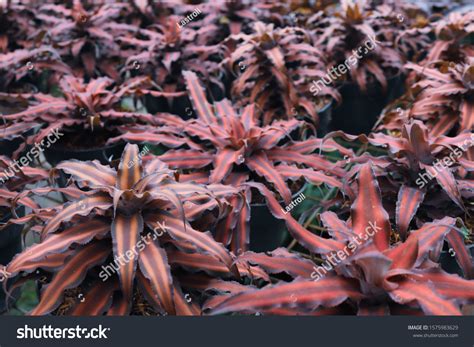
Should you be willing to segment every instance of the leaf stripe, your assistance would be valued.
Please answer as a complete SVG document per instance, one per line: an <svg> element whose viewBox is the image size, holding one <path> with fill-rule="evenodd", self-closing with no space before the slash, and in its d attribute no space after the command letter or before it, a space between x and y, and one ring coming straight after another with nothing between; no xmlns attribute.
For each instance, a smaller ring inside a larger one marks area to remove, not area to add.
<svg viewBox="0 0 474 347"><path fill-rule="evenodd" d="M140 179L142 175L141 168L141 159L139 156L139 149L137 145L127 144L124 150L119 166L117 177L116 188L123 190L131 189Z"/></svg>
<svg viewBox="0 0 474 347"><path fill-rule="evenodd" d="M191 100L197 112L200 119L205 122L209 124L216 122L215 116L209 103L208 103L203 89L199 83L197 76L194 72L188 71L183 71L183 75L185 79L188 91L190 92Z"/></svg>
<svg viewBox="0 0 474 347"><path fill-rule="evenodd" d="M119 263L119 268L118 272L122 291L125 298L129 303L132 298L133 290L133 282L135 275L136 267L138 259L137 252L137 243L144 226L142 217L140 213L136 213L131 216L125 216L118 212L113 221L111 228L112 232L113 246L114 262ZM123 265L121 260L125 260Z"/></svg>
<svg viewBox="0 0 474 347"><path fill-rule="evenodd" d="M396 221L398 228L398 230L402 238L402 240L406 239L408 229L410 222L415 214L420 204L424 198L424 193L422 190L404 185L399 189L398 198L396 208Z"/></svg>
<svg viewBox="0 0 474 347"><path fill-rule="evenodd" d="M155 240L147 245L141 252L139 260L140 268L143 274L150 282L155 294L161 305L170 314L175 314L176 311L174 303L173 281L166 253Z"/></svg>
<svg viewBox="0 0 474 347"><path fill-rule="evenodd" d="M109 247L106 242L98 242L85 246L76 253L72 255L71 259L65 263L64 267L56 274L51 282L41 294L41 299L37 307L31 311L30 315L43 315L51 312L58 306L65 290L76 286L85 277L86 273L91 267L104 261L109 253Z"/></svg>

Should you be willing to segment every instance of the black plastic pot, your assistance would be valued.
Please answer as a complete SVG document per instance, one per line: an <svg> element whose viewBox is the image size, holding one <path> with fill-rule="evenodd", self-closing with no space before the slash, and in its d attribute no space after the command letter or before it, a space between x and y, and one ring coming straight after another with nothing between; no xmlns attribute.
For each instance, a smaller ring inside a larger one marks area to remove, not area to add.
<svg viewBox="0 0 474 347"><path fill-rule="evenodd" d="M249 247L251 251L260 252L272 251L284 245L289 237L285 221L275 218L271 213L265 203L251 203L250 234L250 243ZM306 183L299 191L292 196L292 200L300 195L306 188ZM286 204L282 201L279 201L283 211Z"/></svg>
<svg viewBox="0 0 474 347"><path fill-rule="evenodd" d="M105 165L109 163L109 158L112 157L115 159L120 159L125 145L122 143L111 145L100 148L84 149L69 149L57 144L45 149L44 154L47 160L53 167L63 160L75 159L83 161L97 160Z"/></svg>
<svg viewBox="0 0 474 347"><path fill-rule="evenodd" d="M455 256L451 255L451 253L447 251L442 251L439 259L442 269L449 273L453 274L457 274L461 276L463 276L462 271L457 262ZM471 245L467 246L470 252L470 253L474 258L474 245Z"/></svg>
<svg viewBox="0 0 474 347"><path fill-rule="evenodd" d="M343 84L339 89L342 97L342 103L332 110L332 120L330 126L331 131L341 130L347 133L356 135L363 133L368 134L374 125L384 107L391 101L402 95L404 90L404 77L400 74L388 79L387 84L387 90L385 94L379 83L375 82L367 86L367 93L362 92L357 84L352 82Z"/></svg>
<svg viewBox="0 0 474 347"><path fill-rule="evenodd" d="M21 238L21 233L24 226L20 225L13 224L0 231L0 265L7 265L15 255L21 252L22 247ZM0 313L5 311L5 293L3 290L3 284L4 283L0 282ZM1 208L3 217L0 223L6 223L12 216L10 210L6 208ZM18 216L25 216L25 208L22 206L17 208L16 212ZM0 274L0 277L4 278L5 274ZM17 293L12 294L14 299Z"/></svg>

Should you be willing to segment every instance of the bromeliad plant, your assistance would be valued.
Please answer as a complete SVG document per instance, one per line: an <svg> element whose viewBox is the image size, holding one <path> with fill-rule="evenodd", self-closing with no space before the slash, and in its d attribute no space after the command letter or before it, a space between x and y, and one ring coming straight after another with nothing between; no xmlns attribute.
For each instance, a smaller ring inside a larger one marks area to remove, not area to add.
<svg viewBox="0 0 474 347"><path fill-rule="evenodd" d="M243 32L249 32L251 25L251 23L258 20L255 9L259 9L259 4L253 1L246 2L239 0L233 0L229 1L203 4L203 11L206 15L199 23L202 28L201 34L205 37L207 42L212 42L216 43L224 41L229 35L237 35Z"/></svg>
<svg viewBox="0 0 474 347"><path fill-rule="evenodd" d="M159 115L155 118L164 124L166 128L138 127L109 142L115 142L120 140L148 142L175 148L183 146L188 148L169 150L159 158L174 168L198 170L209 165L213 167L210 177L204 171L191 177L202 182L207 179L209 183L225 181L232 174L240 176L251 171L265 180L269 185L274 187L273 191L289 203L291 192L285 181L289 178L295 179L307 173L316 182L340 186L332 178L320 173L310 174L311 168L337 175L343 174L343 170L335 166L331 162L319 155L312 153L319 149L330 151L340 150L345 154L351 152L332 141L325 142L313 137L300 141L292 139L291 134L298 129L304 129L308 124L294 119L287 121L278 121L266 126L261 127L254 104L245 107L240 114L235 110L227 99L215 103L213 108L208 102L196 74L185 71L185 78L192 102L198 118L186 121L168 114ZM306 168L296 168L295 163L303 164Z"/></svg>
<svg viewBox="0 0 474 347"><path fill-rule="evenodd" d="M474 32L474 14L471 10L463 14L455 12L450 14L445 18L436 23L435 32L437 39L430 48L427 57L423 62L423 66L431 67L428 65L442 61L448 61L456 63L461 63L474 54L472 47L472 35Z"/></svg>
<svg viewBox="0 0 474 347"><path fill-rule="evenodd" d="M254 33L247 35L243 34L232 36L233 40L239 41L228 62L229 68L238 73L232 87L232 95L239 96L233 100L240 106L255 104L263 113L263 124L268 125L275 119L289 119L301 114L317 122L318 118L318 111L328 104L331 98L340 99L337 91L330 87L325 87L319 96L315 98L308 88L312 80L320 78L325 75L327 66L323 54L312 39L308 32L300 28L274 28L272 24L268 25L257 21L254 26Z"/></svg>
<svg viewBox="0 0 474 347"><path fill-rule="evenodd" d="M356 163L372 161L377 168L377 175L383 179L383 189L385 200L395 202L392 215L395 215L397 229L402 240L406 240L410 224L414 219L418 222L427 220L440 219L446 216L457 217L472 210L469 202L472 180L470 173L473 167L472 155L473 137L471 133L466 132L454 137L433 137L425 126L419 121L414 121L404 126L399 136L392 136L381 133L373 133L368 139L361 135L359 139L370 144L387 148L387 156L374 157L367 153L351 160ZM465 248L463 239L459 233L448 233L447 240L455 251L461 266L466 271L473 266L467 260L469 256ZM360 169L356 164L348 175L352 175ZM354 140L355 137L341 134L347 140ZM347 195L355 197L353 190L348 190Z"/></svg>
<svg viewBox="0 0 474 347"><path fill-rule="evenodd" d="M31 25L34 21L35 17L35 11L33 11L27 6L9 1L1 3L0 8L0 53L7 53L22 48L26 48L30 45L30 41L28 39L35 27Z"/></svg>
<svg viewBox="0 0 474 347"><path fill-rule="evenodd" d="M162 91L169 93L180 92L184 90L184 82L181 77L184 70L191 70L197 72L208 81L223 90L224 86L219 77L223 74L223 69L219 63L225 53L221 45L206 45L206 41L198 44L202 40L200 32L187 26L181 28L177 26L180 16L171 16L165 22L146 29L139 29L135 36L119 38L122 48L132 47L133 54L130 54L124 66L124 70L131 71L133 75L136 71L140 74L145 74L151 78Z"/></svg>
<svg viewBox="0 0 474 347"><path fill-rule="evenodd" d="M338 77L338 83L349 80L357 84L361 90L366 92L369 84L379 83L382 88L386 89L388 79L403 71L403 66L407 59L403 52L413 50L417 43L422 44L425 40L421 34L417 36L416 43L409 39L408 28L402 28L400 32L396 30L400 22L397 18L395 12L385 6L372 10L367 1L349 1L341 2L341 7L333 14L325 16L318 15L313 18L316 25L311 29L311 33L315 36L316 44L324 46L324 53L330 57L328 66L350 65L349 72ZM365 44L369 40L372 45Z"/></svg>
<svg viewBox="0 0 474 347"><path fill-rule="evenodd" d="M203 183L225 183L238 187L247 182L262 182L287 204L291 202L292 195L288 181L297 181L303 178L316 185L324 183L334 187L341 187L342 182L336 178L344 176L344 170L315 152L319 149L326 151L340 151L346 154L351 153L331 140L325 142L313 137L300 141L292 139L292 133L305 127L305 123L294 119L286 121L276 121L269 125L260 127L254 105L247 106L240 114L235 110L227 99L215 103L214 108L207 102L204 92L195 73L185 72L185 78L198 118L186 121L171 115L156 116L164 123L165 128L138 127L111 141L122 140L160 144L177 149L171 149L159 157L171 167L183 170L182 179ZM233 245L233 249L246 249L249 238L248 224L250 217L249 205L253 198L248 193L246 207L234 205L233 218L242 218L243 223L232 222L224 227L226 235L234 228L238 228L237 236L240 241ZM226 244L231 239L226 237Z"/></svg>
<svg viewBox="0 0 474 347"><path fill-rule="evenodd" d="M356 137L337 132L331 136L340 135L347 140L353 141L357 138L363 142L368 142L374 146L386 148L386 155L375 157L367 153L359 157L352 158L351 162L358 163L372 160L380 169L377 173L386 178L386 192L392 191L398 195L397 204L397 211L405 211L406 215L403 219L397 214L397 220L404 220L403 227L399 225L400 230L406 230L410 221L423 201L429 201L438 195L436 204L441 205L441 201L448 202L448 210L445 205L441 213L433 206L433 210L427 212L434 218L441 217L436 213L448 214L456 216L466 208L460 193L460 187L464 178L470 179L466 172L472 171L472 157L473 135L469 132L465 132L455 137L433 136L421 121L413 121L404 125L400 134L393 133L389 135L382 133L373 133L367 138L363 136ZM444 192L446 199L438 196L440 192ZM411 200L414 204L407 205L406 200ZM357 166L352 169L352 174L358 170ZM431 195L431 199L427 199L427 195Z"/></svg>
<svg viewBox="0 0 474 347"><path fill-rule="evenodd" d="M462 305L474 302L474 280L468 280L444 272L437 263L443 242L448 234L458 232L455 219L448 217L425 224L417 230L412 230L406 242L390 242L392 231L388 213L383 207L381 194L370 164L364 164L360 169L358 177L358 195L351 207L351 219L343 221L333 212L321 213L321 219L336 245L331 251L320 250L322 266L318 266L296 255L277 252L269 255L243 254L241 258L251 264L258 264L271 274L285 272L294 279L289 283L281 282L258 289L251 289L225 295L207 306L213 314L236 312L248 313L306 315L331 314L385 315L392 314L461 315Z"/></svg>
<svg viewBox="0 0 474 347"><path fill-rule="evenodd" d="M71 66L77 76L88 78L96 78L105 75L120 82L117 66L124 63L120 53L120 47L116 41L117 36L126 35L135 30L135 27L113 22L126 10L125 4L115 3L93 6L89 11L82 5L81 1L75 0L71 8L64 5L49 4L40 6L38 10L37 18L41 20L46 30L43 40L49 43L58 49L64 62Z"/></svg>
<svg viewBox="0 0 474 347"><path fill-rule="evenodd" d="M473 90L474 82L474 59L467 58L463 62L445 61L440 61L432 67L424 67L420 65L411 63L407 64L406 68L412 71L413 77L417 79L410 85L410 89L402 97L391 104L382 114L377 130L395 130L412 119L421 120L429 129L431 134L435 137L455 133L461 133L465 131L472 131L474 126L474 94Z"/></svg>
<svg viewBox="0 0 474 347"><path fill-rule="evenodd" d="M2 116L4 119L13 124L7 124L6 131L13 132L12 128L17 129L20 120L25 123L38 123L43 127L36 133L27 136L26 142L18 150L22 150L27 144L39 143L54 130L68 130L69 132L89 130L93 131L99 128L103 128L112 133L115 126L131 121L138 121L144 123L153 123L153 116L127 109L122 106L122 101L127 97L135 97L148 83L149 79L145 77L137 77L119 86L114 85L113 81L105 77L93 80L87 83L80 79L67 75L60 80L61 96L56 96L39 93L15 95L11 96L25 100L29 103L29 107L23 111ZM83 144L83 138L79 139ZM15 134L19 134L19 130Z"/></svg>
<svg viewBox="0 0 474 347"><path fill-rule="evenodd" d="M465 61L454 64L453 62L445 62L441 69L433 68L424 68L418 65L410 64L407 67L422 76L421 80L412 87L421 91L416 96L410 114L417 119L423 119L429 126L433 128L432 132L436 135L446 134L456 125L457 132L470 131L474 129L474 58L467 58Z"/></svg>
<svg viewBox="0 0 474 347"><path fill-rule="evenodd" d="M205 186L177 181L175 174L161 161L155 159L142 166L137 145L127 145L117 170L95 162L64 161L56 168L70 174L83 195L71 202L48 209L36 209L31 217L47 220L40 231L41 243L32 246L14 258L7 268L8 272L19 278L40 269L49 280L42 292L39 304L30 314L35 315L47 314L57 309L64 299L65 291L74 288L87 289L86 298L90 297L90 302L83 305L79 303L72 308L71 314L92 315L104 313L119 315L128 314L132 307L132 299L139 293L147 298L156 311L162 314L196 314L199 310L198 305L187 306L178 280L171 271L170 261L186 264L186 257L200 259L200 270L212 273L217 267L224 275L239 279L240 274L231 254L208 233L197 230L192 225L201 221L202 228L216 211L218 216L226 211L225 196L236 194L236 188L219 185ZM118 275L103 272L110 263ZM66 263L56 266L58 258L67 259ZM49 190L43 188L36 191L43 194Z"/></svg>

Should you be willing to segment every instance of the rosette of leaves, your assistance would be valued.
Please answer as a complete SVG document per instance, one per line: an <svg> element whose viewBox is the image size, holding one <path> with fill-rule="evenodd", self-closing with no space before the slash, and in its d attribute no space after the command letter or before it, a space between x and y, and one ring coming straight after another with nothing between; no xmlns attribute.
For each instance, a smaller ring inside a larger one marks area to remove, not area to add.
<svg viewBox="0 0 474 347"><path fill-rule="evenodd" d="M409 112L410 116L414 118L423 120L431 130L434 136L438 136L443 134L447 134L453 129L458 133L465 131L472 131L474 126L474 58L469 58L464 62L455 64L452 62L446 62L439 68L432 68L424 67L414 64L408 64L407 68L412 70L422 78L411 87L414 92L413 104Z"/></svg>
<svg viewBox="0 0 474 347"><path fill-rule="evenodd" d="M40 231L41 241L15 257L6 268L12 281L35 277L37 271L46 278L38 306L29 314L42 315L55 311L67 297L67 291L76 289L84 292L85 302L76 301L66 314L79 315L125 315L130 313L133 299L140 295L159 314L182 315L199 314L200 310L197 300L189 305L178 280L179 270L176 274L171 269L171 264L187 267L192 259L199 263L201 271L239 279L241 275L232 255L205 230L213 220L226 211L224 196L236 194L235 188L219 185L206 186L176 181L176 174L158 159L148 161L146 165L142 165L138 145L127 145L117 169L102 165L98 162L64 161L55 168L69 174L80 191L74 193L73 201L49 208L35 210L29 217L46 221ZM115 262L116 273L106 275L104 267ZM32 190L33 194L47 193L51 188ZM193 225L201 225L197 230Z"/></svg>
<svg viewBox="0 0 474 347"><path fill-rule="evenodd" d="M402 314L407 315L461 315L463 305L474 302L474 281L446 273L437 263L444 240L449 233L458 232L455 219L448 217L425 224L410 233L409 238L404 242L389 242L392 229L387 211L383 207L381 194L370 164L361 165L358 175L358 194L351 207L350 220L342 220L333 212L324 212L320 217L333 241L338 244L332 250L322 253L320 261L316 263L295 254L280 251L269 254L246 253L241 256L241 260L247 260L249 264L258 265L271 274L284 272L292 277L292 282L281 281L258 289L248 289L214 298L208 306L211 314L240 313L251 314L257 312L262 314L309 315L339 314L376 315Z"/></svg>
<svg viewBox="0 0 474 347"><path fill-rule="evenodd" d="M30 45L29 38L35 28L31 23L34 23L36 11L28 6L10 1L0 3L0 53L4 54L13 51L17 49L26 48Z"/></svg>
<svg viewBox="0 0 474 347"><path fill-rule="evenodd" d="M127 4L123 3L110 3L90 6L85 8L81 1L75 0L71 8L66 5L52 4L46 4L39 7L37 17L45 29L43 40L49 43L59 51L63 61L67 63L73 69L76 76L87 78L93 78L105 75L119 82L118 66L123 64L120 48L116 41L117 37L129 34L135 27L115 22L125 13Z"/></svg>
<svg viewBox="0 0 474 347"><path fill-rule="evenodd" d="M304 179L316 185L325 184L334 187L342 187L341 177L345 174L344 170L327 159L321 154L314 153L319 150L329 152L338 150L347 155L351 152L331 140L325 141L312 137L305 140L294 140L291 135L297 130L305 128L305 123L294 119L286 121L275 121L271 125L261 126L254 105L249 105L240 112L234 109L229 100L225 99L212 105L208 101L195 73L186 72L185 77L192 102L198 118L186 121L168 114L164 114L157 118L163 123L163 127L150 127L146 126L124 129L124 134L108 142L114 142L121 140L159 144L171 148L158 158L173 168L183 170L182 179L203 183L218 183L223 182L237 187L244 186L246 182L262 182L288 205L291 200L290 182ZM251 194L247 193L246 206L239 205L239 201L234 201L234 213L228 218L241 219L240 223L233 222L229 225L220 226L225 236L221 236L227 245L234 238L232 250L247 249L249 240L249 227Z"/></svg>
<svg viewBox="0 0 474 347"><path fill-rule="evenodd" d="M181 27L177 25L181 17L177 16L170 16L167 20L137 31L135 36L126 36L119 39L122 47L130 49L132 53L128 56L123 70L131 71L132 75L136 73L145 74L150 77L163 92L169 93L182 92L184 88L184 82L181 77L184 70L191 70L197 72L208 82L215 85L224 91L224 86L220 78L223 73L223 69L219 64L225 53L224 47L220 45L209 45L203 39L201 32L204 28L197 30L188 25ZM181 94L169 94L168 96L178 96Z"/></svg>
<svg viewBox="0 0 474 347"><path fill-rule="evenodd" d="M28 103L29 107L22 111L6 115L1 117L12 124L7 123L6 131L14 130L18 127L22 128L22 123L37 123L43 126L38 132L26 137L26 143L19 148L19 152L28 144L39 143L54 130L61 130L65 129L71 131L78 128L90 130L104 128L110 131L115 126L131 121L139 121L145 123L154 123L151 115L122 107L122 101L127 97L135 97L140 91L146 94L149 79L145 77L138 77L130 80L122 85L115 85L111 79L105 77L94 79L87 84L81 79L69 76L63 76L60 82L61 96L40 93L12 95L12 98L22 99Z"/></svg>
<svg viewBox="0 0 474 347"><path fill-rule="evenodd" d="M473 113L472 90L473 70L472 63L458 63L443 61L431 68L409 63L406 68L412 71L417 77L416 81L412 82L410 87L404 95L386 107L379 120L380 124L374 128L378 130L397 131L406 123L413 119L421 120L426 125L433 136L448 135L455 133L460 133L467 130L472 130L473 124Z"/></svg>
<svg viewBox="0 0 474 347"><path fill-rule="evenodd" d="M439 136L434 138L420 121L413 121L402 128L400 136L372 133L369 138L359 135L359 140L387 149L387 154L375 157L367 153L359 157L351 158L352 163L364 163L371 160L377 168L376 173L382 180L382 187L386 204L395 216L397 227L400 237L404 240L408 235L410 223L415 220L419 223L423 221L443 218L444 216L459 217L470 210L469 200L472 196L472 177L470 173L473 168L472 147L474 143L472 133L466 132L454 137ZM446 236L451 247L456 250L458 260L465 271L473 266L467 260L468 256L464 247L464 239L457 233L451 233ZM348 175L352 175L360 169L357 164ZM347 140L354 140L356 136L342 135ZM355 191L347 190L346 194L355 197Z"/></svg>
<svg viewBox="0 0 474 347"><path fill-rule="evenodd" d="M430 37L433 29L430 20L429 15L421 8L416 4L402 1L389 4L384 4L376 6L371 16L372 26L376 28L377 38L383 42L393 42L393 47L402 54L403 57L410 60L416 60L423 57L432 41Z"/></svg>
<svg viewBox="0 0 474 347"><path fill-rule="evenodd" d="M254 103L262 112L263 124L268 125L275 119L288 119L295 118L299 113L317 122L318 118L318 111L328 104L331 98L339 99L339 93L331 87L325 87L321 92L319 97L313 96L309 87L311 82L325 75L327 67L323 52L318 49L308 32L301 28L294 27L274 28L273 24L265 24L257 21L254 25L254 32L248 35L235 35L231 37L238 42L228 61L229 68L236 77L232 85L232 93L235 102L242 106Z"/></svg>
<svg viewBox="0 0 474 347"><path fill-rule="evenodd" d="M126 14L119 19L121 23L125 21L128 24L136 26L136 27L145 28L158 22L163 22L178 9L185 5L180 4L179 8L171 2L158 2L151 0L132 0L128 2L128 6L126 9Z"/></svg>
<svg viewBox="0 0 474 347"><path fill-rule="evenodd" d="M243 32L248 33L251 29L251 24L258 20L257 14L259 11L259 4L253 1L229 0L231 1L216 1L211 3L203 4L197 8L202 8L204 18L201 20L196 19L197 23L191 23L191 25L202 26L200 30L200 35L208 42L216 44L225 40L230 35L237 35Z"/></svg>
<svg viewBox="0 0 474 347"><path fill-rule="evenodd" d="M436 39L430 48L427 56L422 65L429 67L430 64L442 61L447 61L456 63L463 63L468 57L472 57L474 53L472 46L472 35L474 32L474 14L471 10L463 14L456 12L451 13L441 20L437 22L434 30L436 35Z"/></svg>
<svg viewBox="0 0 474 347"><path fill-rule="evenodd" d="M396 44L399 32L395 26L397 18L388 7L382 7L378 9L372 9L366 1L349 1L342 1L340 8L330 15L317 14L308 22L315 21L314 29L310 31L315 38L316 44L324 46L324 53L329 56L329 66L350 65L349 72L338 77L337 83L349 80L357 84L362 91L366 91L369 84L379 83L383 89L387 89L387 79L396 75L402 70L406 59L401 49L397 49ZM364 43L371 39L373 49L369 49ZM409 50L409 45L404 47Z"/></svg>

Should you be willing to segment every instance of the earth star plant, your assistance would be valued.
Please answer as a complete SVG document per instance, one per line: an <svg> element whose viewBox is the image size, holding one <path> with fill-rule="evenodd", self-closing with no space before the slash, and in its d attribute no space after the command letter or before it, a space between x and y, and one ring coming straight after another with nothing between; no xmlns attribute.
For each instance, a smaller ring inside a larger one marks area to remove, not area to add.
<svg viewBox="0 0 474 347"><path fill-rule="evenodd" d="M391 225L388 214L383 207L381 194L370 164L364 164L360 169L358 177L358 195L351 207L351 219L347 221L340 220L334 212L323 212L321 218L331 237L343 246L353 237L361 234L371 222L381 229L371 238L357 248L332 271L316 281L311 261L297 256L279 253L264 255L245 254L241 256L252 264L261 266L272 274L277 270L271 265L277 261L279 272L284 271L294 279L289 283L282 281L257 289L250 289L227 295L210 308L210 313L215 315L231 312L274 314L323 314L332 309L333 314L355 313L359 315L419 314L436 315L461 315L462 304L472 303L474 299L474 282L445 272L436 264L444 239L449 232L457 232L455 219L448 217L425 224L420 228L411 232L407 241L390 244ZM333 252L322 253L323 258L328 258Z"/></svg>
<svg viewBox="0 0 474 347"><path fill-rule="evenodd" d="M237 192L234 188L218 185L205 186L188 183L180 183L164 163L158 160L153 160L142 166L137 145L127 145L117 170L95 162L64 161L57 168L71 175L84 195L72 202L47 209L35 210L33 217L41 217L47 221L40 231L41 243L32 246L14 258L7 268L12 277L30 273L39 268L50 270L52 277L43 291L38 305L30 314L40 315L52 312L60 305L65 290L83 285L90 286L90 292L99 292L100 296L94 299L94 307L89 307L90 311L80 311L84 314L92 314L97 311L123 315L129 313L137 282L142 288L142 294L146 295L158 312L173 314L186 314L191 308L181 308L183 300L179 283L171 273L167 252L201 253L210 257L209 266L216 262L223 264L234 277L240 278L239 270L233 262L233 257L222 245L214 241L210 234L196 230L190 225L213 210L224 211L225 201L220 198ZM98 279L95 268L106 263L110 256L118 258L125 254L131 260L118 268L118 278L113 278L104 282ZM166 225L166 235L156 239L139 249L137 256L129 257L129 252L133 252L141 236L149 233L162 225ZM59 257L68 258L68 262L58 267L53 265ZM128 165L129 161L137 162L133 167ZM202 270L207 266L201 263Z"/></svg>

